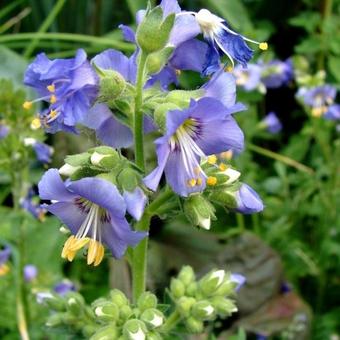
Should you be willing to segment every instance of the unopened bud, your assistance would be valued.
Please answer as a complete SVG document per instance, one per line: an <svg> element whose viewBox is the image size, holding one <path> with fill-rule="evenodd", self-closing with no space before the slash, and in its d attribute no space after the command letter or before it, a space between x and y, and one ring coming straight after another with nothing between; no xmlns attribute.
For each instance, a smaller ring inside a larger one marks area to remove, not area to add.
<svg viewBox="0 0 340 340"><path fill-rule="evenodd" d="M182 281L178 279L174 278L172 278L170 285L170 290L174 298L179 298L183 296L185 292L185 287Z"/></svg>
<svg viewBox="0 0 340 340"><path fill-rule="evenodd" d="M215 312L214 308L209 301L204 301L204 300L195 303L192 308L192 314L196 319L204 321L207 320L213 320L215 317Z"/></svg>
<svg viewBox="0 0 340 340"><path fill-rule="evenodd" d="M189 284L186 289L186 295L191 296L195 296L198 290L198 286L197 282L193 282Z"/></svg>
<svg viewBox="0 0 340 340"><path fill-rule="evenodd" d="M142 314L140 318L147 326L147 327L151 329L159 327L163 324L164 320L164 315L158 310L154 308L150 308L150 309L145 310Z"/></svg>
<svg viewBox="0 0 340 340"><path fill-rule="evenodd" d="M125 305L121 307L120 307L119 311L119 315L121 319L125 320L129 318L130 318L133 313L133 312L130 306L126 305Z"/></svg>
<svg viewBox="0 0 340 340"><path fill-rule="evenodd" d="M204 276L199 282L199 287L202 292L205 296L209 296L214 294L219 287L223 282L225 278L225 274L226 275L224 270L214 270Z"/></svg>
<svg viewBox="0 0 340 340"><path fill-rule="evenodd" d="M217 314L224 317L228 316L235 312L237 312L237 308L234 302L231 300L227 298L218 297L214 297L211 301L212 304L216 310Z"/></svg>
<svg viewBox="0 0 340 340"><path fill-rule="evenodd" d="M117 339L119 335L118 329L117 329L115 325L111 324L108 326L103 327L98 330L91 336L91 340L106 340Z"/></svg>
<svg viewBox="0 0 340 340"><path fill-rule="evenodd" d="M178 279L182 281L184 285L188 285L193 282L195 281L195 274L193 268L190 266L183 266L181 270L178 275Z"/></svg>
<svg viewBox="0 0 340 340"><path fill-rule="evenodd" d="M117 320L119 316L119 310L116 304L108 302L107 303L101 306L96 307L94 311L97 317L101 320L106 321Z"/></svg>
<svg viewBox="0 0 340 340"><path fill-rule="evenodd" d="M167 62L171 55L174 50L174 47L169 46L157 52L155 52L149 55L147 61L147 66L148 74L155 74L161 71Z"/></svg>
<svg viewBox="0 0 340 340"><path fill-rule="evenodd" d="M98 98L100 102L107 102L118 99L122 94L126 86L126 82L123 76L119 73L113 70L105 70L99 69L100 77L100 89Z"/></svg>
<svg viewBox="0 0 340 340"><path fill-rule="evenodd" d="M110 295L111 301L119 307L121 307L127 305L129 303L127 298L124 293L117 289L114 289L110 291Z"/></svg>
<svg viewBox="0 0 340 340"><path fill-rule="evenodd" d="M125 324L123 328L123 335L129 340L144 340L146 339L147 329L145 325L142 321L135 319L129 319Z"/></svg>
<svg viewBox="0 0 340 340"><path fill-rule="evenodd" d="M195 304L196 300L195 298L183 296L176 303L178 311L182 316L187 317L190 315L190 311L193 305Z"/></svg>
<svg viewBox="0 0 340 340"><path fill-rule="evenodd" d="M204 326L203 321L198 320L193 317L190 317L186 319L185 323L187 330L191 333L197 334L198 333L202 333L204 328Z"/></svg>
<svg viewBox="0 0 340 340"><path fill-rule="evenodd" d="M153 294L149 292L144 292L139 298L137 302L137 305L140 310L143 311L150 308L156 308L157 306L157 297Z"/></svg>
<svg viewBox="0 0 340 340"><path fill-rule="evenodd" d="M49 327L55 327L61 325L63 323L63 319L62 314L58 313L56 314L52 314L54 315L49 316L46 322L46 326Z"/></svg>

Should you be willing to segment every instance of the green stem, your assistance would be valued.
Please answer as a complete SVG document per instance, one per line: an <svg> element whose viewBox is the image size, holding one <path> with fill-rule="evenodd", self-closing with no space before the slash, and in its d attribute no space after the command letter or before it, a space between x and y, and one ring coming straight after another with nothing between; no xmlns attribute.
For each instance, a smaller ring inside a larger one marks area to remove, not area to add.
<svg viewBox="0 0 340 340"><path fill-rule="evenodd" d="M137 79L136 84L136 91L134 115L134 136L135 158L135 163L143 172L145 167L144 162L144 147L143 138L144 134L143 127L143 114L142 109L143 99L142 94L143 96L144 79L147 56L142 50L141 52L138 67Z"/></svg>
<svg viewBox="0 0 340 340"><path fill-rule="evenodd" d="M325 38L325 24L331 15L332 14L333 0L323 0L321 4L321 15L322 17L320 30L323 41ZM325 58L326 56L325 51L320 51L317 61L319 70L324 70L325 66Z"/></svg>
<svg viewBox="0 0 340 340"><path fill-rule="evenodd" d="M133 301L136 302L141 294L145 291L146 286L147 264L147 257L148 237L146 237L133 249L132 274L132 283L133 297ZM135 230L140 231L148 231L151 219L151 215L146 212L143 216L141 220L136 224Z"/></svg>
<svg viewBox="0 0 340 340"><path fill-rule="evenodd" d="M136 48L131 44L107 38L79 34L67 33L36 33L33 32L29 33L23 33L0 35L0 43L11 42L25 40L31 40L36 38L42 40L57 40L88 43L95 45L102 45L109 46L113 48L131 52Z"/></svg>
<svg viewBox="0 0 340 340"><path fill-rule="evenodd" d="M305 166L305 165L298 162L293 159L283 155L274 152L264 148L248 143L248 148L253 151L264 156L271 158L290 166L295 168L301 171L312 175L314 174L314 170L312 168Z"/></svg>
<svg viewBox="0 0 340 340"><path fill-rule="evenodd" d="M321 119L316 117L311 117L313 127L313 131L314 137L320 148L326 161L330 164L332 164L332 153L327 141L325 141L321 133L320 128Z"/></svg>
<svg viewBox="0 0 340 340"><path fill-rule="evenodd" d="M58 0L57 2L52 9L37 31L37 33L45 33L49 28L63 7L66 1L67 0ZM39 41L39 37L36 37L36 38L32 40L25 50L24 52L24 56L25 58L29 58L37 45Z"/></svg>
<svg viewBox="0 0 340 340"><path fill-rule="evenodd" d="M236 213L236 217L238 228L240 230L240 234L241 233L245 231L245 223L244 216L241 214L240 213Z"/></svg>
<svg viewBox="0 0 340 340"><path fill-rule="evenodd" d="M166 321L164 325L163 325L161 330L163 333L167 333L171 331L178 323L181 319L181 317L178 311L176 309L169 317Z"/></svg>

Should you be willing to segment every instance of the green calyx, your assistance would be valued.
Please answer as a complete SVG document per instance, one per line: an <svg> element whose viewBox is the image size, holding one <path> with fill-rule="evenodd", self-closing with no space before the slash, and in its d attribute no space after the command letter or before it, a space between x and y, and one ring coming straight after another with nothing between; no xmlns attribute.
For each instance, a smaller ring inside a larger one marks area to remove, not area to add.
<svg viewBox="0 0 340 340"><path fill-rule="evenodd" d="M136 38L137 42L140 47L146 54L150 54L157 51L163 49L166 45L169 39L172 28L174 24L175 14L173 13L163 19L163 12L162 7L158 6L146 13L146 15L143 20L138 27L136 34Z"/></svg>

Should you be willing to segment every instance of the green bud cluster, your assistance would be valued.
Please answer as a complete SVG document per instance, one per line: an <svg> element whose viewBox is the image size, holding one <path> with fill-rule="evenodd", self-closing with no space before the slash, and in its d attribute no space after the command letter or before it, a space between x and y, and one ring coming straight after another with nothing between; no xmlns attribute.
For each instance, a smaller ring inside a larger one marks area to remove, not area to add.
<svg viewBox="0 0 340 340"><path fill-rule="evenodd" d="M113 148L106 146L100 146L88 150L87 152L65 157L65 165L59 169L60 174L67 176L72 180L77 180L86 177L94 177L94 176L105 179L113 183L123 190L132 191L141 183L141 176L139 170L130 162Z"/></svg>
<svg viewBox="0 0 340 340"><path fill-rule="evenodd" d="M98 325L96 332L92 335L91 340L107 338L112 339L145 339L149 340L154 339L162 339L159 333L159 329L163 324L165 318L163 314L157 307L158 302L156 296L148 292L143 293L138 300L136 305L131 305L126 296L120 291L116 289L111 291L108 299L101 298L95 301L92 306Z"/></svg>
<svg viewBox="0 0 340 340"><path fill-rule="evenodd" d="M98 326L95 317L95 315L90 307L86 305L84 299L79 293L74 292L70 292L63 296L52 293L43 298L43 303L50 309L52 313L47 319L46 326L55 328L60 327L67 326L74 330L76 333L81 332L84 336L89 337L97 330Z"/></svg>
<svg viewBox="0 0 340 340"><path fill-rule="evenodd" d="M73 292L68 293L64 296L60 296L55 294L49 294L43 299L44 303L52 312L46 324L49 327L60 327L67 326L76 332L80 332L87 338L92 340L107 339L117 340L140 339L151 340L162 339L160 332L165 320L165 316L158 308L158 302L156 296L148 291L142 294L135 305L131 305L125 294L119 290L115 289L110 292L109 298L99 298L91 304L91 307L86 305L83 298L80 294Z"/></svg>
<svg viewBox="0 0 340 340"><path fill-rule="evenodd" d="M230 273L227 273L223 270L213 270L204 276L198 281L193 270L190 266L184 266L177 277L171 280L170 289L170 293L172 298L175 303L177 311L181 317L187 329L191 333L199 333L203 332L204 326L204 322L209 321L213 321L218 317L227 317L238 310L233 299L235 295L236 282L231 281Z"/></svg>

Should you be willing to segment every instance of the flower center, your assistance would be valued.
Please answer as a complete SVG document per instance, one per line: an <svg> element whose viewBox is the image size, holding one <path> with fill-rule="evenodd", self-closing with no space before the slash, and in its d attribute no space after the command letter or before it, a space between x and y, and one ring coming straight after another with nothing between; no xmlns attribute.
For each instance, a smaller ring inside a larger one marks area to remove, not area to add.
<svg viewBox="0 0 340 340"><path fill-rule="evenodd" d="M202 32L205 36L210 37L212 32L216 31L219 27L221 22L223 22L223 20L219 18L206 9L202 9L197 13L195 15L196 19L201 28Z"/></svg>
<svg viewBox="0 0 340 340"><path fill-rule="evenodd" d="M82 248L86 245L88 245L87 260L87 264L96 266L100 264L104 256L104 247L101 241L101 225L104 221L108 221L109 217L105 210L93 203L82 198L77 198L75 202L81 211L87 214L76 235L70 236L64 245L61 256L71 261L73 260L78 250Z"/></svg>
<svg viewBox="0 0 340 340"><path fill-rule="evenodd" d="M197 119L189 118L181 125L177 129L174 135L170 138L169 143L171 150L175 152L180 152L182 160L187 177L187 184L189 187L202 186L202 177L207 177L203 171L200 166L199 160L202 158L205 158L205 155L195 141L200 133L200 123Z"/></svg>

